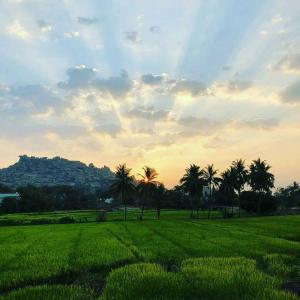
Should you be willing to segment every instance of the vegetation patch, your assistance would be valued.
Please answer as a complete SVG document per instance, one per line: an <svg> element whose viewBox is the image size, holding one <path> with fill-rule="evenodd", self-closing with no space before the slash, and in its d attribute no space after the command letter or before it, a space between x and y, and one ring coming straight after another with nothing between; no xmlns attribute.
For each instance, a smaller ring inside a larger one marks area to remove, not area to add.
<svg viewBox="0 0 300 300"><path fill-rule="evenodd" d="M53 300L90 300L95 299L94 296L93 291L89 289L71 285L67 286L63 285L40 285L42 286L28 287L14 291L0 298L4 300L30 300L34 299Z"/></svg>
<svg viewBox="0 0 300 300"><path fill-rule="evenodd" d="M235 299L239 300L244 299L298 299L295 295L280 290L280 280L266 274L257 269L255 260L243 258L200 258L196 259L189 259L182 262L179 272L168 272L161 266L157 264L144 263L129 265L113 271L108 277L106 287L102 296L101 300L116 299L179 299L213 299L217 300L222 299Z"/></svg>

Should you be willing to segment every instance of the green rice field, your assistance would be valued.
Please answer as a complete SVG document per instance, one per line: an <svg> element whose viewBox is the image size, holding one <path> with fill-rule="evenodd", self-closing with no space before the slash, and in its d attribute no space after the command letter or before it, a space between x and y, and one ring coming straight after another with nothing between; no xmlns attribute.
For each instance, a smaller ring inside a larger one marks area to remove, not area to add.
<svg viewBox="0 0 300 300"><path fill-rule="evenodd" d="M288 216L249 218L217 219L189 219L186 211L169 212L159 221L149 217L140 222L134 217L129 221L93 222L91 215L96 212L84 212L92 221L88 223L12 226L0 226L0 299L142 299L299 299L298 295L300 284L300 215ZM9 217L22 218L21 213ZM37 218L43 217L35 214Z"/></svg>

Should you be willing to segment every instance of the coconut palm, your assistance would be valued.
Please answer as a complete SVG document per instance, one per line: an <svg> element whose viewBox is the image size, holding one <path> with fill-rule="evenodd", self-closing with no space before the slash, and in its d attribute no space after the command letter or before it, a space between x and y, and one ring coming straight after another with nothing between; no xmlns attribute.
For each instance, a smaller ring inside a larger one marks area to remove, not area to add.
<svg viewBox="0 0 300 300"><path fill-rule="evenodd" d="M191 217L193 217L194 212L197 199L200 199L202 194L203 187L205 183L205 181L203 177L204 173L203 169L201 169L199 165L191 164L190 167L185 170L186 172L182 178L180 180L183 190L187 193L188 193L190 201L191 209ZM198 210L198 205L197 207L197 212Z"/></svg>
<svg viewBox="0 0 300 300"><path fill-rule="evenodd" d="M155 191L155 202L157 213L157 218L159 221L160 217L161 203L161 201L162 203L164 198L165 200L166 190L165 186L161 183L159 183L156 188Z"/></svg>
<svg viewBox="0 0 300 300"><path fill-rule="evenodd" d="M267 162L259 158L256 160L254 160L250 166L249 181L249 183L253 191L259 193L259 194L264 193L270 193L271 190L274 186L274 175L268 171L271 169L271 166L267 164ZM259 202L258 211L261 212L261 197L259 197Z"/></svg>
<svg viewBox="0 0 300 300"><path fill-rule="evenodd" d="M155 180L157 179L158 174L155 169L144 165L143 170L143 174L138 174L141 178L139 181L138 188L141 198L141 213L140 218L142 221L144 213L145 205L147 203L148 203L153 196L156 188L159 182Z"/></svg>
<svg viewBox="0 0 300 300"><path fill-rule="evenodd" d="M234 169L231 167L221 173L221 181L219 190L224 197L224 204L227 206L233 206L233 205L235 198L235 187L236 175ZM225 210L225 217L227 214L227 210Z"/></svg>
<svg viewBox="0 0 300 300"><path fill-rule="evenodd" d="M127 202L128 196L132 195L133 194L135 190L134 178L135 177L130 175L131 169L127 168L125 164L121 164L116 167L115 178L115 179L111 187L112 191L119 197L121 198L121 202L124 206L124 218L126 221L127 217Z"/></svg>
<svg viewBox="0 0 300 300"><path fill-rule="evenodd" d="M220 179L221 178L217 177L218 170L215 169L213 164L209 165L207 165L205 169L204 168L203 176L209 188L209 209L209 213L208 217L210 217L211 208L212 202L212 190L216 188L219 184L220 183Z"/></svg>
<svg viewBox="0 0 300 300"><path fill-rule="evenodd" d="M247 183L248 177L248 170L247 170L245 165L245 161L241 159L238 159L234 161L233 160L231 168L233 173L234 181L234 188L237 192L238 196L239 210L239 217L240 215L240 197L241 193L244 188L245 184Z"/></svg>

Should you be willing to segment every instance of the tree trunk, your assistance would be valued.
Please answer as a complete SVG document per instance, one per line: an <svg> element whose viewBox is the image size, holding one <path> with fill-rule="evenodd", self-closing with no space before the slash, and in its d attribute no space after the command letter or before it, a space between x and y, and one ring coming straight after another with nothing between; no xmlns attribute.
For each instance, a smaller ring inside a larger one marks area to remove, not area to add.
<svg viewBox="0 0 300 300"><path fill-rule="evenodd" d="M127 216L127 209L126 204L124 200L124 191L122 188L121 195L121 200L123 205L124 203L124 209L125 207L124 214L124 218L126 222Z"/></svg>
<svg viewBox="0 0 300 300"><path fill-rule="evenodd" d="M194 212L193 198L191 195L190 197L191 211L190 218L193 218Z"/></svg>
<svg viewBox="0 0 300 300"><path fill-rule="evenodd" d="M144 205L143 203L141 210L140 220L143 220L144 210Z"/></svg>
<svg viewBox="0 0 300 300"><path fill-rule="evenodd" d="M212 189L211 182L209 187L210 189L210 198L209 196L210 200L209 198L208 213L208 217L210 220L211 213L212 199Z"/></svg>
<svg viewBox="0 0 300 300"><path fill-rule="evenodd" d="M238 214L239 219L240 217L241 206L240 195L241 193L239 189L238 194L238 205L239 207Z"/></svg>

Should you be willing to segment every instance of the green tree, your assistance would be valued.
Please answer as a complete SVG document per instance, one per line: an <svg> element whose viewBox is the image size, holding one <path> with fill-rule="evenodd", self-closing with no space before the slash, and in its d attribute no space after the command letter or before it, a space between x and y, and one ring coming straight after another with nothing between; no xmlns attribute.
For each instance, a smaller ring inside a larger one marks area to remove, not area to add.
<svg viewBox="0 0 300 300"><path fill-rule="evenodd" d="M156 179L158 175L158 174L155 169L144 165L143 170L143 174L138 174L141 178L139 181L138 188L141 199L141 210L140 219L143 220L144 214L145 205L151 200L159 183Z"/></svg>
<svg viewBox="0 0 300 300"><path fill-rule="evenodd" d="M258 158L258 159L253 161L250 166L249 179L249 184L254 192L261 194L264 193L271 193L271 190L274 186L274 175L268 171L271 169L271 166L267 164L267 162ZM261 211L261 200L259 200L259 214Z"/></svg>
<svg viewBox="0 0 300 300"><path fill-rule="evenodd" d="M121 201L121 202L124 206L124 218L126 221L127 217L127 200L129 196L133 194L135 190L134 177L130 175L131 169L127 168L125 163L121 165L121 164L116 167L115 178L115 179L111 187L113 193L120 197Z"/></svg>
<svg viewBox="0 0 300 300"><path fill-rule="evenodd" d="M203 169L201 169L199 165L191 164L190 167L185 170L186 172L182 178L181 177L180 182L184 191L189 195L191 210L191 217L193 217L195 208L196 204L197 206L197 212L199 209L199 205L197 205L197 204L201 198L204 184L205 184L204 173Z"/></svg>
<svg viewBox="0 0 300 300"><path fill-rule="evenodd" d="M209 165L207 165L203 172L204 178L209 188L209 213L208 217L210 217L212 202L212 193L214 189L218 186L220 182L220 178L217 176L218 170L215 169L213 164Z"/></svg>

